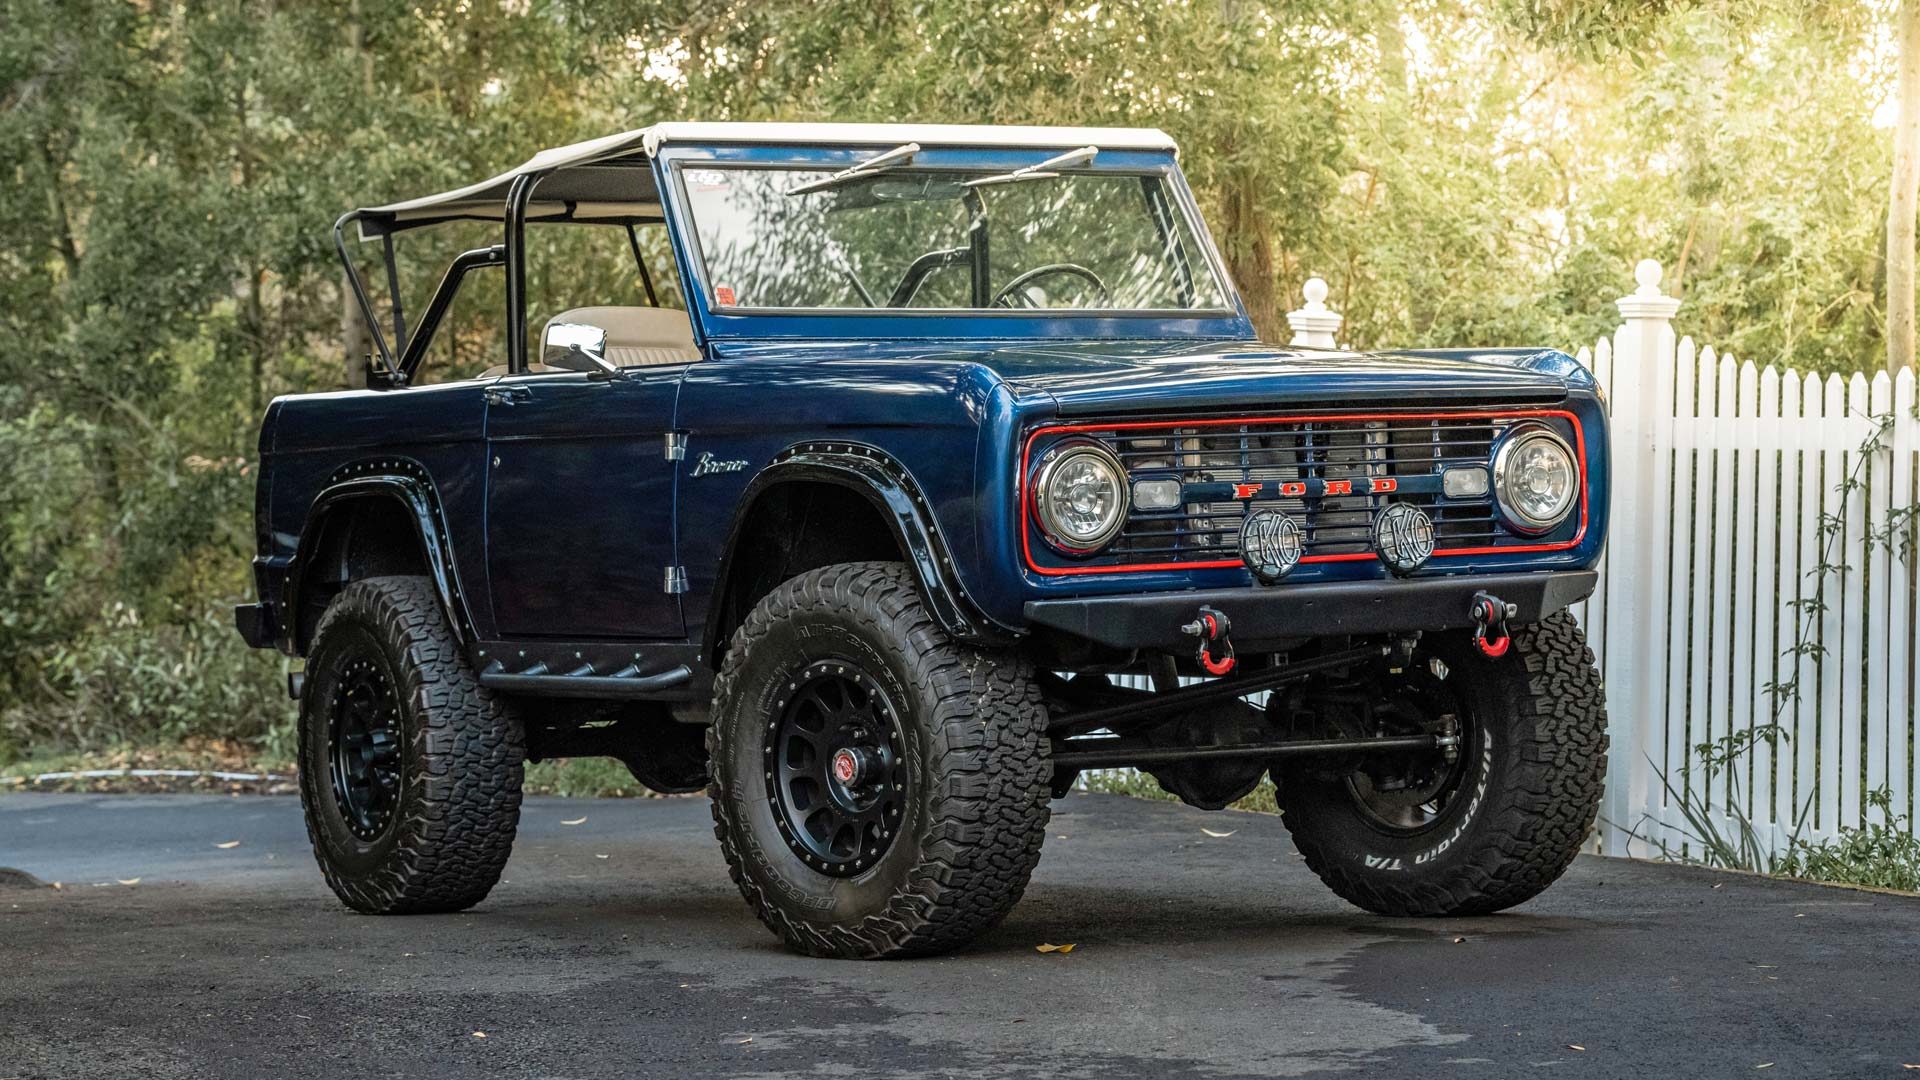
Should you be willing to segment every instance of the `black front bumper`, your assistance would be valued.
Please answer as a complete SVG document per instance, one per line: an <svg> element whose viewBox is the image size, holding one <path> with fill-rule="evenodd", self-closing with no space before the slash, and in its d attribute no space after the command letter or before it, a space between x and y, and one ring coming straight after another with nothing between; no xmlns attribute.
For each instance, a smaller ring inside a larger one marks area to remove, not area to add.
<svg viewBox="0 0 1920 1080"><path fill-rule="evenodd" d="M1243 651L1252 651L1263 643L1338 634L1355 635L1464 628L1473 625L1468 602L1482 590L1518 608L1511 622L1523 624L1537 621L1590 595L1598 578L1594 570L1442 576L1424 578L1145 593L1027 602L1023 609L1028 622L1111 647L1191 651L1196 640L1180 631L1203 605L1227 614L1235 643Z"/></svg>

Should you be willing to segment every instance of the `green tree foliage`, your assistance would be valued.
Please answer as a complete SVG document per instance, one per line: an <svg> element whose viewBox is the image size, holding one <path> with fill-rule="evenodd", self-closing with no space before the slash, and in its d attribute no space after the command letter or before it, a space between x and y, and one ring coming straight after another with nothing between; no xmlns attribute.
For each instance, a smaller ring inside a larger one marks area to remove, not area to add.
<svg viewBox="0 0 1920 1080"><path fill-rule="evenodd" d="M1520 0L1000 0L988 5L946 0L307 0L0 0L0 315L8 340L0 368L0 754L204 732L256 739L287 718L275 659L242 649L224 612L248 592L255 422L273 394L343 386L357 367L341 346L353 333L328 226L343 209L463 184L552 145L664 119L813 119L1154 125L1170 131L1259 328L1276 338L1308 275L1327 277L1351 342L1368 347L1538 343L1572 348L1610 329L1634 259L1658 257L1684 306L1679 327L1741 355L1822 370L1870 369L1879 362L1887 142L1870 117L1890 84L1887 0L1708 0L1647 4ZM619 247L542 236L529 283L540 313L628 296L637 285ZM460 304L431 361L434 372L472 371L498 359L499 282L482 278ZM401 243L405 298L416 310L452 252L498 238L478 224Z"/></svg>

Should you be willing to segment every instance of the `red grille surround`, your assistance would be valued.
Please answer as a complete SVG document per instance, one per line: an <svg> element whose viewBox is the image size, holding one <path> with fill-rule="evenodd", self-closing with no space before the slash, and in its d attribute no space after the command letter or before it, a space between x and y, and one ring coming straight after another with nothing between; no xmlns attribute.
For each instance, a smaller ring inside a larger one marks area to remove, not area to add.
<svg viewBox="0 0 1920 1080"><path fill-rule="evenodd" d="M1394 423L1464 422L1494 425L1527 420L1563 420L1568 426L1579 465L1581 483L1575 532L1570 538L1534 541L1515 536L1501 542L1436 549L1434 559L1505 553L1547 553L1575 548L1585 536L1588 522L1587 452L1582 423L1574 413L1560 409L1496 410L1475 411L1364 413L1310 413L1291 415L1059 424L1036 428L1025 440L1017 484L1021 515L1021 549L1028 569L1043 576L1059 576L1234 568L1244 567L1236 551L1233 558L1200 558L1078 565L1043 565L1034 558L1034 535L1038 527L1030 481L1034 447L1043 439L1075 435L1108 436L1107 442L1146 432L1165 431L1175 441L1198 430L1226 434L1256 426ZM1372 551L1305 554L1302 563L1331 563L1375 560ZM1491 470L1490 454L1477 462ZM1169 453L1176 457L1187 452L1176 448ZM1237 500L1243 513L1249 501Z"/></svg>

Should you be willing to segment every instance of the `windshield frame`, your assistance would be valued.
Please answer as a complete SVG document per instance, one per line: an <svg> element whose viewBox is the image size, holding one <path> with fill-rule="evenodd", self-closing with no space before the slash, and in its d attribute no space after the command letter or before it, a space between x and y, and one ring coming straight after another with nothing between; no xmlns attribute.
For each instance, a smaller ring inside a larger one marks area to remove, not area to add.
<svg viewBox="0 0 1920 1080"><path fill-rule="evenodd" d="M714 338L923 337L1188 339L1193 338L1251 339L1254 335L1243 304L1170 151L1103 150L1090 165L1073 168L1069 174L1131 175L1159 179L1169 208L1185 221L1184 254L1192 273L1211 272L1224 305L1204 308L1019 308L850 306L846 307L781 307L716 304L685 184L685 170L699 167L837 171L886 151L887 147L711 146L662 146L657 162L669 223L675 232L695 310ZM909 164L885 170L887 174L960 171L990 175L1040 163L1063 152L1057 147L1026 149L932 146L922 149Z"/></svg>

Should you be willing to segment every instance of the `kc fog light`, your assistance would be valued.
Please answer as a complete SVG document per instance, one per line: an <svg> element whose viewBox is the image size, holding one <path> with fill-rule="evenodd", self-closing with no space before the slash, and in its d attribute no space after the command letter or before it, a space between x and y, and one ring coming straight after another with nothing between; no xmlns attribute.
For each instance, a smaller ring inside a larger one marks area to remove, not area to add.
<svg viewBox="0 0 1920 1080"><path fill-rule="evenodd" d="M1139 479L1132 486L1132 500L1135 508L1144 511L1157 511L1173 509L1181 504L1181 484L1178 479Z"/></svg>
<svg viewBox="0 0 1920 1080"><path fill-rule="evenodd" d="M1531 425L1512 430L1503 441L1494 459L1494 485L1497 502L1508 527L1529 534L1545 533L1566 519L1576 502L1582 480L1570 446L1556 434L1543 426Z"/></svg>
<svg viewBox="0 0 1920 1080"><path fill-rule="evenodd" d="M1443 474L1443 491L1446 497L1457 498L1481 497L1486 495L1489 489L1489 480L1487 471L1484 467L1474 466L1472 467L1458 467L1446 469Z"/></svg>
<svg viewBox="0 0 1920 1080"><path fill-rule="evenodd" d="M1113 540L1125 522L1129 500L1124 471L1118 459L1102 443L1076 440L1048 451L1034 480L1035 510L1041 530L1051 545L1068 554L1089 554Z"/></svg>

